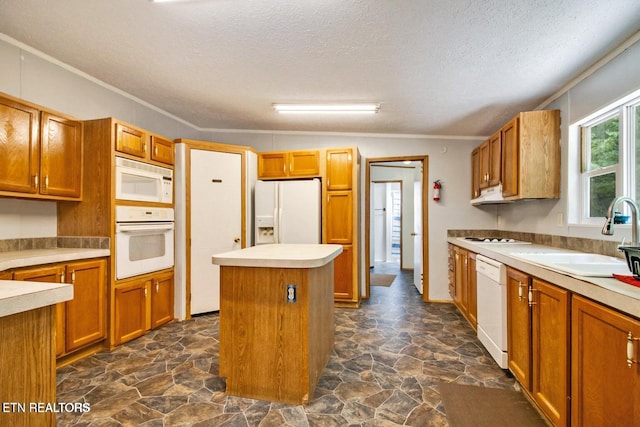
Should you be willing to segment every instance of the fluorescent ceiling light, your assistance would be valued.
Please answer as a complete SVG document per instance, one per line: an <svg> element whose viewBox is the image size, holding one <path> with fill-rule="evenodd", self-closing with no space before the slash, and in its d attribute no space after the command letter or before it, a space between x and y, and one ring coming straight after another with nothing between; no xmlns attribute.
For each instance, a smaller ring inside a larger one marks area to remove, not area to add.
<svg viewBox="0 0 640 427"><path fill-rule="evenodd" d="M376 103L342 104L280 104L274 103L273 107L278 113L285 114L373 114L378 113L380 109L380 105Z"/></svg>

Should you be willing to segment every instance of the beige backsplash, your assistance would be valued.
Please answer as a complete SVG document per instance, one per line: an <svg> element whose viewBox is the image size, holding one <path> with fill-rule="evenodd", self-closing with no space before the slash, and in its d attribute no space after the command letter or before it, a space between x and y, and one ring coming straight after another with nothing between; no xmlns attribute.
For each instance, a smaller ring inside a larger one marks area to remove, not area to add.
<svg viewBox="0 0 640 427"><path fill-rule="evenodd" d="M624 258L624 254L617 250L619 242L613 241L573 237L554 235L533 233L501 230L480 230L476 229L472 230L455 229L447 231L448 237L481 237L488 236L500 238L512 238L518 240L526 241L537 244L572 250L584 252L601 254L615 257Z"/></svg>
<svg viewBox="0 0 640 427"><path fill-rule="evenodd" d="M33 238L7 239L0 241L0 252L8 252L28 250L39 249L70 248L103 249L110 249L110 239L107 237L73 237L59 236L57 237Z"/></svg>

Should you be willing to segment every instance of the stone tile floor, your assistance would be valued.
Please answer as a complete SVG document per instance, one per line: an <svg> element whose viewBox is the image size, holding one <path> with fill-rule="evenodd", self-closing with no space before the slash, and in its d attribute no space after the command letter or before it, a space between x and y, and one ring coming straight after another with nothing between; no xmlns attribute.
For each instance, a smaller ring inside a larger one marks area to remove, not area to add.
<svg viewBox="0 0 640 427"><path fill-rule="evenodd" d="M225 392L225 380L218 376L218 314L201 315L188 321L171 323L111 352L102 352L60 369L57 376L57 398L60 403L85 402L90 405L90 412L57 414L57 426L258 426L448 426L437 385L442 381L501 388L514 388L514 382L493 361L478 341L473 330L451 304L424 303L413 285L411 271L395 271L387 265L376 265L375 271L385 273L394 272L399 274L391 287L372 286L370 299L363 301L360 309L336 309L336 339L334 352L321 377L313 400L308 405L298 406L228 396Z"/></svg>

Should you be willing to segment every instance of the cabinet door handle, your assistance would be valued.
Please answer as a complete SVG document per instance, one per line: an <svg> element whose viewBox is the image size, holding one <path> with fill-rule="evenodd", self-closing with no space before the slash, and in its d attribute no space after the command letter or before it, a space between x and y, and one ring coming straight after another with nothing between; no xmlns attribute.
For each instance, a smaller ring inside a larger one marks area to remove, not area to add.
<svg viewBox="0 0 640 427"><path fill-rule="evenodd" d="M75 284L75 270L72 270L71 275L71 283L74 284Z"/></svg>
<svg viewBox="0 0 640 427"><path fill-rule="evenodd" d="M145 153L146 153L147 146L146 142L143 142L142 148L142 152Z"/></svg>
<svg viewBox="0 0 640 427"><path fill-rule="evenodd" d="M519 301L522 301L524 298L524 292L523 288L524 288L527 286L518 280L518 295Z"/></svg>
<svg viewBox="0 0 640 427"><path fill-rule="evenodd" d="M627 337L627 364L629 368L631 368L633 364L636 364L640 363L640 361L634 359L635 351L635 343L636 341L640 341L640 338L637 338L633 336L632 332L629 331Z"/></svg>
<svg viewBox="0 0 640 427"><path fill-rule="evenodd" d="M49 178L47 174L44 179L44 188L47 189L49 184Z"/></svg>
<svg viewBox="0 0 640 427"><path fill-rule="evenodd" d="M528 294L528 301L529 307L533 307L531 306L538 304L534 301L534 297L533 296L535 291L537 291L538 290L531 288L533 287L529 287Z"/></svg>
<svg viewBox="0 0 640 427"><path fill-rule="evenodd" d="M36 175L34 175L34 185L37 189L39 185L39 177L36 173Z"/></svg>
<svg viewBox="0 0 640 427"><path fill-rule="evenodd" d="M159 283L160 282L156 281L155 286L156 293L159 293Z"/></svg>
<svg viewBox="0 0 640 427"><path fill-rule="evenodd" d="M144 288L144 297L146 298L148 294L148 291L146 285Z"/></svg>
<svg viewBox="0 0 640 427"><path fill-rule="evenodd" d="M66 276L64 270L60 275L60 283L65 283L66 281Z"/></svg>
<svg viewBox="0 0 640 427"><path fill-rule="evenodd" d="M154 145L154 156L157 156L158 154L158 149L157 145Z"/></svg>

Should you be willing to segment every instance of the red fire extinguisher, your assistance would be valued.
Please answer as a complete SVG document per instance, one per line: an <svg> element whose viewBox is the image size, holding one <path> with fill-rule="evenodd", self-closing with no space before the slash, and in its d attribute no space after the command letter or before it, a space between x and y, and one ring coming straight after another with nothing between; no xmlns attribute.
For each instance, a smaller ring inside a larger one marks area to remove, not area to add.
<svg viewBox="0 0 640 427"><path fill-rule="evenodd" d="M434 183L433 190L433 200L435 201L439 201L440 199L440 190L442 186L440 180L436 180Z"/></svg>

